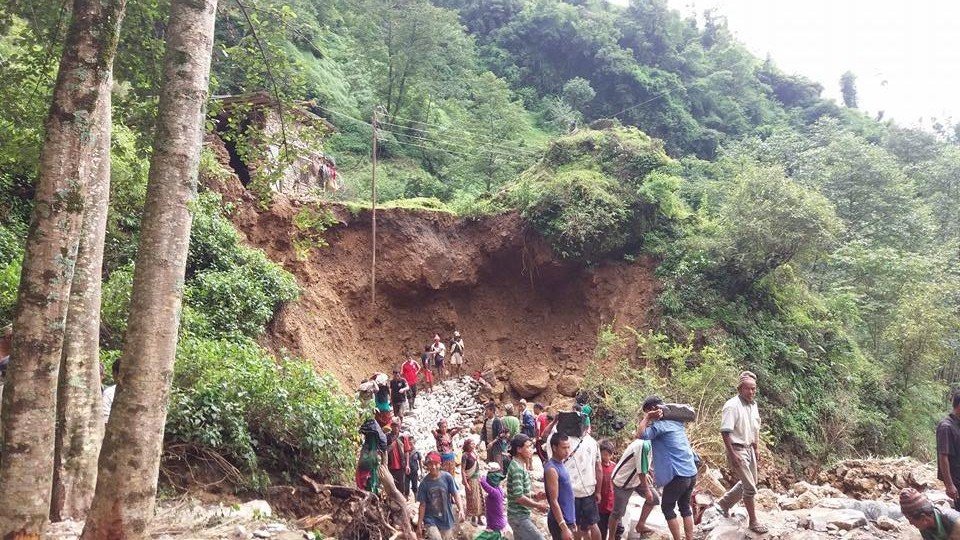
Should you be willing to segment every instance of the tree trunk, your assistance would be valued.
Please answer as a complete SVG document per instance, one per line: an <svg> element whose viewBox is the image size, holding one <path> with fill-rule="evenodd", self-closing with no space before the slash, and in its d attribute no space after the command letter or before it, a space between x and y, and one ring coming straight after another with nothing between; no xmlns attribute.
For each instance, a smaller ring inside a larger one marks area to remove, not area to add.
<svg viewBox="0 0 960 540"><path fill-rule="evenodd" d="M119 375L120 379L100 456L96 491L82 539L127 539L142 538L153 515L159 466L177 339L187 253L192 218L190 207L195 197L207 97L216 7L216 0L174 0L171 5L156 131L128 320L128 326Z"/></svg>
<svg viewBox="0 0 960 540"><path fill-rule="evenodd" d="M99 116L100 96L107 92L125 0L74 0L71 25L66 40L46 124L33 210L23 263L17 306L14 317L11 362L3 398L2 443L0 449L0 537L34 538L40 535L49 515L51 498L57 385L67 311L85 200L85 183L95 170L92 166L93 149L98 145L95 121Z"/></svg>
<svg viewBox="0 0 960 540"><path fill-rule="evenodd" d="M53 491L50 517L54 522L68 519L83 520L90 505L96 482L97 460L103 436L103 421L101 399L99 344L102 266L110 184L111 97L109 92L104 92L95 128L99 145L93 154L94 172L88 186L77 258L70 295L57 395L57 420Z"/></svg>

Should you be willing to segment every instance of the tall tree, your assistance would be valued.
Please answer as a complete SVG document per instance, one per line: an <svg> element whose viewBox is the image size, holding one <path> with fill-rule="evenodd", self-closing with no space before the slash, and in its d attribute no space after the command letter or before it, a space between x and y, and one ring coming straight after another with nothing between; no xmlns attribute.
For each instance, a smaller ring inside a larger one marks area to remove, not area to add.
<svg viewBox="0 0 960 540"><path fill-rule="evenodd" d="M166 48L156 130L126 335L120 370L120 378L100 457L96 491L82 539L142 538L153 515L164 429L177 340L185 271L192 217L190 209L195 196L208 90L217 0L173 0L166 35Z"/></svg>
<svg viewBox="0 0 960 540"><path fill-rule="evenodd" d="M71 24L65 42L46 125L35 197L20 282L7 387L3 395L2 442L0 468L0 537L34 538L40 535L49 515L53 472L57 385L69 299L83 216L87 179L97 171L93 158L101 134L94 127L106 102L101 97L110 91L111 72L125 0L73 0Z"/></svg>
<svg viewBox="0 0 960 540"><path fill-rule="evenodd" d="M858 108L857 100L856 77L851 71L847 71L840 77L840 82L842 98L845 106L849 108Z"/></svg>
<svg viewBox="0 0 960 540"><path fill-rule="evenodd" d="M97 460L103 435L103 421L101 404L99 346L101 295L101 279L110 185L111 95L104 91L95 127L98 144L93 154L92 175L89 181L78 252L74 273L66 324L57 395L57 421L53 494L50 513L51 520L84 519L92 499L96 481Z"/></svg>

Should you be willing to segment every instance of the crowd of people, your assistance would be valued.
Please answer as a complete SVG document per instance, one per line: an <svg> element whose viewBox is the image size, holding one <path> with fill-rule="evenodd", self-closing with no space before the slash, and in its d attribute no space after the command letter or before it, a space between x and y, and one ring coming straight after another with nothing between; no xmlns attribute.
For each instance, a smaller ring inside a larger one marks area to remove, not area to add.
<svg viewBox="0 0 960 540"><path fill-rule="evenodd" d="M643 502L635 530L641 536L654 532L646 523L653 509L659 505L673 540L692 540L694 533L694 492L701 463L688 440L685 424L696 417L691 407L666 403L656 395L645 399L632 440L619 455L614 441L593 438L590 422L592 410L589 400L579 395L571 410L553 414L542 404L486 402L478 435L468 434L456 449L454 441L462 428L451 428L441 419L432 433L436 447L423 457L402 427L403 411L415 408L418 387L429 393L434 373L439 380L447 376L447 357L453 374L462 374L463 339L457 331L448 346L436 335L419 360L408 357L390 378L378 373L360 387L374 397L376 414L363 425L364 444L358 464L357 486L376 492L379 482L376 473L377 456L384 455L393 480L403 494L419 503L415 529L420 538L450 540L458 522L468 521L479 529L476 540L498 540L508 525L515 540L542 540L546 537L533 520L534 512L546 515L548 534L554 540L615 540L625 536L623 522L630 499L636 494ZM755 501L760 463L759 445L761 420L756 401L757 376L746 370L739 375L737 391L723 406L719 429L729 471L737 481L715 504L715 512L727 517L734 506L742 502L747 514L749 531L762 535L769 530L759 519ZM906 488L900 494L901 510L908 521L920 530L923 540L960 540L960 392L953 399L953 411L937 427L938 470L955 509L938 508L922 493ZM537 459L543 466L543 490L534 492L531 476Z"/></svg>

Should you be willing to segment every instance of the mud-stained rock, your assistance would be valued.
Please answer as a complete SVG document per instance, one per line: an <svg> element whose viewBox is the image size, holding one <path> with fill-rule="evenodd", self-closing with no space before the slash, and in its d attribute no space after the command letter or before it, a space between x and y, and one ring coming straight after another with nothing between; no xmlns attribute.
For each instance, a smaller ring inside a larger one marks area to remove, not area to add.
<svg viewBox="0 0 960 540"><path fill-rule="evenodd" d="M511 379L510 384L511 389L519 396L525 398L532 398L538 396L546 390L550 383L549 372L542 371L533 371L528 373L523 377L515 377Z"/></svg>
<svg viewBox="0 0 960 540"><path fill-rule="evenodd" d="M574 397L579 389L581 382L581 378L571 374L561 376L557 384L557 391L560 395L568 397Z"/></svg>

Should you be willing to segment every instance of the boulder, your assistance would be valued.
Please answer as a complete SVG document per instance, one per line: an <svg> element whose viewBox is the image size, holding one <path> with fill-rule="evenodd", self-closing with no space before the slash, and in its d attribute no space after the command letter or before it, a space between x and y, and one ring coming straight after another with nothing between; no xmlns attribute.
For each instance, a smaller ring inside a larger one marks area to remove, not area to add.
<svg viewBox="0 0 960 540"><path fill-rule="evenodd" d="M521 398L533 398L545 391L548 386L550 381L549 374L546 370L541 370L528 373L513 377L510 382L511 387Z"/></svg>
<svg viewBox="0 0 960 540"><path fill-rule="evenodd" d="M876 525L880 530L887 531L898 531L900 528L900 523L897 521L887 516L880 516L876 521Z"/></svg>
<svg viewBox="0 0 960 540"><path fill-rule="evenodd" d="M755 496L755 500L758 507L764 510L770 510L777 507L777 494L768 488L760 488Z"/></svg>
<svg viewBox="0 0 960 540"><path fill-rule="evenodd" d="M867 524L867 519L863 512L857 510L847 509L827 509L815 508L810 511L806 528L814 530L822 530L821 523L826 523L827 530L833 530L837 529L847 531L868 525Z"/></svg>
<svg viewBox="0 0 960 540"><path fill-rule="evenodd" d="M557 384L557 392L563 396L574 397L579 389L581 381L580 377L570 374L562 376Z"/></svg>

